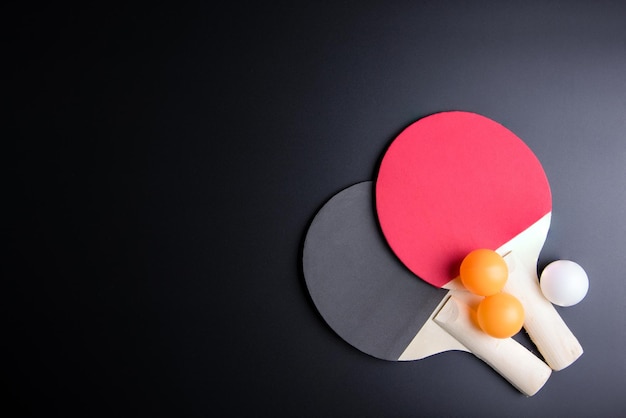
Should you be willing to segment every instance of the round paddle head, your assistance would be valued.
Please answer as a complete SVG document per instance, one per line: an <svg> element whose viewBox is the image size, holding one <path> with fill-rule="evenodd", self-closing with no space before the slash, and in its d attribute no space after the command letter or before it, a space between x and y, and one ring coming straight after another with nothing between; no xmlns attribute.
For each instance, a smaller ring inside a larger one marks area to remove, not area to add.
<svg viewBox="0 0 626 418"><path fill-rule="evenodd" d="M456 111L433 114L411 124L391 143L382 160L376 182L376 209L382 231L389 245L398 257L413 273L434 286L442 287L458 276L461 261L470 251L480 248L497 249L514 238L551 211L551 196L548 181L540 163L531 150L512 132L498 123L478 114Z"/></svg>
<svg viewBox="0 0 626 418"><path fill-rule="evenodd" d="M322 317L339 336L356 348L372 356L387 360L413 360L450 349L466 350L462 345L452 338L436 325L429 327L430 333L420 333L424 341L415 337L447 293L428 285L415 277L401 264L390 250L380 232L375 215L372 191L373 182L363 182L348 188L335 195L319 210L310 226L305 239L303 253L303 268L306 284L312 299ZM406 350L410 344L417 349Z"/></svg>

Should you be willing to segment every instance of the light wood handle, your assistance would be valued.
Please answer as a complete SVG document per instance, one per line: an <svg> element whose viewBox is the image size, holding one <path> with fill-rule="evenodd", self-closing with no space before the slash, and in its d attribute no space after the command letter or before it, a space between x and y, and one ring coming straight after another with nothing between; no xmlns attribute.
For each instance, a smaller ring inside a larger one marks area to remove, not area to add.
<svg viewBox="0 0 626 418"><path fill-rule="evenodd" d="M555 308L544 296L540 288L534 263L524 264L521 258L515 256L515 250L511 254L505 256L509 270L509 277L503 291L511 294L518 298L524 307L525 313L524 327L549 366L554 370L558 371L570 365L583 354L583 348L558 313Z"/></svg>
<svg viewBox="0 0 626 418"><path fill-rule="evenodd" d="M540 390L548 379L552 371L546 364L520 344L511 338L503 339L494 338L481 331L473 320L471 308L466 304L451 295L433 319L436 323L465 346L476 356L488 364L521 392L528 396L532 396Z"/></svg>

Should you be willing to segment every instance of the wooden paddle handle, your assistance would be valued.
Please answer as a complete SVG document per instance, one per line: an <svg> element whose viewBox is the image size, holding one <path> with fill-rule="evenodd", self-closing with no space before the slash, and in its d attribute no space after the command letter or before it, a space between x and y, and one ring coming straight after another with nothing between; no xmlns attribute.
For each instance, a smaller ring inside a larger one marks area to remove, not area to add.
<svg viewBox="0 0 626 418"><path fill-rule="evenodd" d="M451 296L434 318L435 322L460 342L476 356L488 364L521 392L528 396L532 396L540 390L548 379L552 371L546 364L520 344L511 338L503 339L493 338L482 331L472 318L473 313L469 306L453 296Z"/></svg>
<svg viewBox="0 0 626 418"><path fill-rule="evenodd" d="M514 252L504 257L509 267L509 277L503 290L517 297L524 307L525 313L524 327L549 366L554 370L561 370L571 364L583 354L583 348L558 313L553 305L544 297L539 284L536 271L536 263L524 264L521 258L515 256Z"/></svg>

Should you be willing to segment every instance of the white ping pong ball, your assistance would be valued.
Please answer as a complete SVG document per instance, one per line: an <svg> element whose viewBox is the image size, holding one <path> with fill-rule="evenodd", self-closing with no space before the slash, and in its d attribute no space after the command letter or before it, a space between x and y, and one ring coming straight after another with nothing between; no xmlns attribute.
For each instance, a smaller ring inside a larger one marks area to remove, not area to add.
<svg viewBox="0 0 626 418"><path fill-rule="evenodd" d="M578 303L586 296L589 286L589 282L588 277L584 269L578 264L572 261L566 260L557 260L547 265L541 274L540 281L540 287L545 297L551 302L556 305L566 307L574 305Z"/></svg>

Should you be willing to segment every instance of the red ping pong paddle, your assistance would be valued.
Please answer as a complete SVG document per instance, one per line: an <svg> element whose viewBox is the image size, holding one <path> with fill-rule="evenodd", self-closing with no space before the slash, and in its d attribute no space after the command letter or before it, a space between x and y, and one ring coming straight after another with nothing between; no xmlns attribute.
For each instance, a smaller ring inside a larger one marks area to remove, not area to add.
<svg viewBox="0 0 626 418"><path fill-rule="evenodd" d="M416 360L448 350L469 351L485 361L527 396L533 395L544 385L551 373L551 368L513 339L495 339L482 332L473 322L469 305L476 304L479 298L466 291L445 291L418 280L398 260L388 247L380 231L374 209L373 182L363 182L348 188L335 195L318 211L307 232L303 252L303 270L307 287L312 299L323 318L335 332L354 347L374 357L392 361ZM455 335L461 330L462 343L451 336L443 328Z"/></svg>
<svg viewBox="0 0 626 418"><path fill-rule="evenodd" d="M398 258L416 275L436 287L452 289L462 287L458 278L460 262L471 250L487 247L505 256L509 269L509 278L504 290L516 296L523 304L525 311L525 328L550 367L557 371L574 362L584 351L550 302L542 294L538 283L536 267L539 254L549 230L552 205L549 183L539 161L529 148L511 131L484 116L467 112L454 111L434 114L411 124L391 143L382 160L376 182L376 207L379 223L389 245Z"/></svg>

